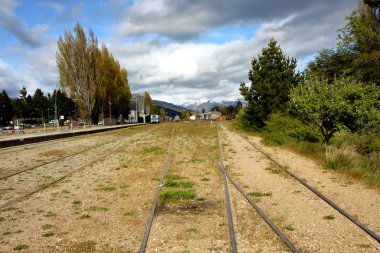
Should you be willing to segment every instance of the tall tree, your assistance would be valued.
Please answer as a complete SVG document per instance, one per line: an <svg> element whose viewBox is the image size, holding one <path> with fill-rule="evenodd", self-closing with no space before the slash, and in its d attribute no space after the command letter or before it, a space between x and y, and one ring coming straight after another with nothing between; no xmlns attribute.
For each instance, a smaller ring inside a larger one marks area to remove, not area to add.
<svg viewBox="0 0 380 253"><path fill-rule="evenodd" d="M150 114L156 114L157 112L157 111L156 107L148 91L145 91L144 94L144 99L146 108L148 105L149 107Z"/></svg>
<svg viewBox="0 0 380 253"><path fill-rule="evenodd" d="M35 118L41 118L41 122L43 122L46 117L48 106L48 100L46 96L44 96L44 94L41 89L37 88L32 98L32 116Z"/></svg>
<svg viewBox="0 0 380 253"><path fill-rule="evenodd" d="M60 84L63 89L74 98L79 108L79 110L82 116L89 121L91 121L91 115L93 107L95 103L95 94L97 83L96 58L98 54L97 39L90 29L89 38L87 38L83 29L78 22L74 29L75 37L69 31L65 31L64 37L60 36L58 42L57 65L60 75Z"/></svg>
<svg viewBox="0 0 380 253"><path fill-rule="evenodd" d="M354 10L346 19L347 23L344 27L339 30L338 38L339 42L335 48L322 50L317 56L315 60L309 63L307 70L309 74L321 76L323 78L327 78L329 82L333 82L335 78L349 76L367 83L374 83L379 86L380 84L380 73L379 69L380 63L380 5L378 0L364 0L358 10Z"/></svg>
<svg viewBox="0 0 380 253"><path fill-rule="evenodd" d="M8 95L4 88L0 94L0 125L8 125L12 119L13 115L13 112L11 100Z"/></svg>
<svg viewBox="0 0 380 253"><path fill-rule="evenodd" d="M269 114L273 112L283 111L286 107L286 103L289 99L290 90L300 82L301 78L299 73L295 74L296 62L295 58L286 58L281 49L277 44L274 38L271 38L267 48L262 49L262 54L257 57L252 59L251 64L251 69L249 70L248 77L251 82L250 86L247 86L243 81L240 85L240 91L244 99L248 101L248 106L246 107L244 116L249 123L258 127L262 127L266 124L264 122Z"/></svg>

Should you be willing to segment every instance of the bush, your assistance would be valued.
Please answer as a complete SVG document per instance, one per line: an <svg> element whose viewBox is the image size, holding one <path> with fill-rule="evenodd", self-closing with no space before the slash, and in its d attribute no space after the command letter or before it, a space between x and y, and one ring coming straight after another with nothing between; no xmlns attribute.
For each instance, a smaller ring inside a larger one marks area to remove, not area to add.
<svg viewBox="0 0 380 253"><path fill-rule="evenodd" d="M296 119L289 116L285 116L277 113L272 113L269 117L268 121L266 121L266 126L263 128L272 135L277 135L276 139L277 139L280 145L286 142L286 139L280 137L282 136L288 136L300 141L318 142L319 140L315 132L314 132L307 126L306 126L300 121Z"/></svg>

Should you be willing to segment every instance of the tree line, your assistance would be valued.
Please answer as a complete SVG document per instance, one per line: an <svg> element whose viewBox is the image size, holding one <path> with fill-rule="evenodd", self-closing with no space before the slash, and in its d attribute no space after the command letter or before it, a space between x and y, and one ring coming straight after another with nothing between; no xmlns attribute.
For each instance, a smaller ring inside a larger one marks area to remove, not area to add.
<svg viewBox="0 0 380 253"><path fill-rule="evenodd" d="M258 57L252 59L248 77L251 84L240 83L240 93L248 103L247 107L240 112L239 119L241 124L246 127L260 129L266 126L271 115L278 113L296 118L306 125L318 130L323 142L327 144L336 132L343 130L358 132L364 129L372 129L380 126L380 28L379 3L375 0L364 0L358 10L354 10L347 18L347 24L340 30L338 36L339 42L334 48L322 50L313 61L309 63L305 71L301 73L295 71L297 62L294 58L286 57L275 39L271 38L267 46Z"/></svg>
<svg viewBox="0 0 380 253"><path fill-rule="evenodd" d="M19 123L32 124L38 124L45 123L52 119L55 119L55 114L57 111L57 115L64 115L67 117L75 118L76 108L73 100L60 90L54 90L53 94L47 93L47 95L44 94L41 89L36 89L33 95L29 94L26 88L24 86L19 92L19 98L10 98L4 89L0 94L0 125L4 126L10 124L15 118L20 119Z"/></svg>

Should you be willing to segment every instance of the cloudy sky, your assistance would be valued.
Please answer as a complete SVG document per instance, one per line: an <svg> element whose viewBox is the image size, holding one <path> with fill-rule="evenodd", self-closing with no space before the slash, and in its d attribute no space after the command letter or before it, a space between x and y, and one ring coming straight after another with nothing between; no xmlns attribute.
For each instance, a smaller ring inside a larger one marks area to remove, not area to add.
<svg viewBox="0 0 380 253"><path fill-rule="evenodd" d="M77 21L87 30L91 27L100 42L106 44L109 50L119 61L122 67L127 68L129 81L133 92L149 91L151 98L180 104L186 101L207 98L218 100L227 100L239 98L239 81L247 81L247 75L252 57L256 57L267 44L270 37L275 37L286 55L298 59L298 70L303 70L305 66L321 49L336 45L337 30L345 24L345 18L357 5L357 0L186 0L90 0L86 1L64 0L49 1L39 0L0 0L0 90L4 89L12 96L17 96L20 88L24 85L32 95L36 88L41 88L45 93L50 92L57 86L59 77L56 65L57 39L67 30L72 31Z"/></svg>

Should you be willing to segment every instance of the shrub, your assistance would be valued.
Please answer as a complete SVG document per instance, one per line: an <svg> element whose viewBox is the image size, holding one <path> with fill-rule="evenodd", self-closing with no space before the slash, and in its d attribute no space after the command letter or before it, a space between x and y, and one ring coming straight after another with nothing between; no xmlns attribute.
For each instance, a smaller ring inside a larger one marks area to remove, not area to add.
<svg viewBox="0 0 380 253"><path fill-rule="evenodd" d="M293 118L289 116L285 116L277 113L272 113L269 117L264 128L267 132L271 133L276 133L277 135L288 136L300 141L318 142L319 140L315 132L312 131L309 127L305 126L302 122L297 119ZM279 140L279 145L286 141L283 140Z"/></svg>

